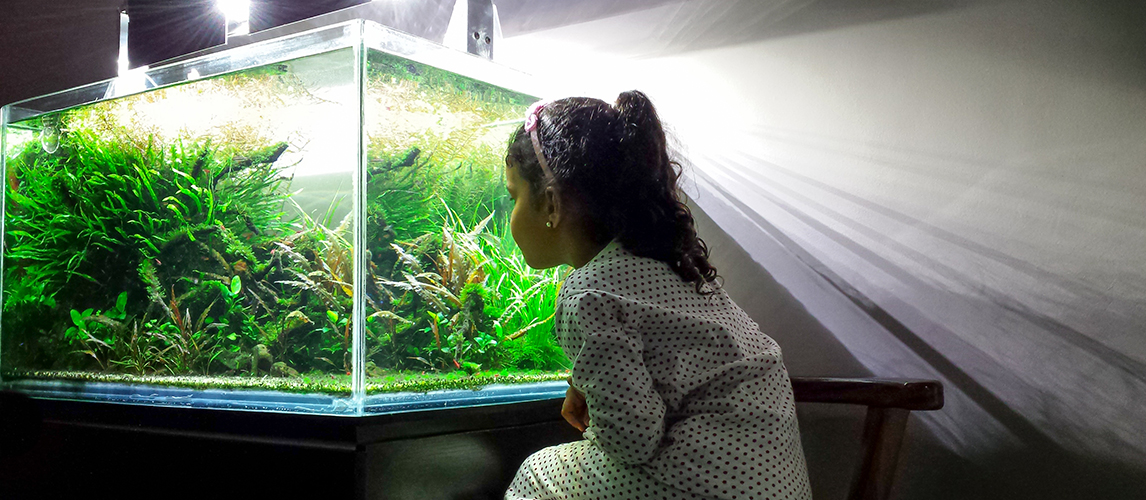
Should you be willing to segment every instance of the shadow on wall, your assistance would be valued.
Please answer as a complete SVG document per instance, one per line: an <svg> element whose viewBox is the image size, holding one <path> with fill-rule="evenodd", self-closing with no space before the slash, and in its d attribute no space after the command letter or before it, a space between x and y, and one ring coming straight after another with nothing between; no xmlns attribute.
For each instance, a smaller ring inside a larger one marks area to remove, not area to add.
<svg viewBox="0 0 1146 500"><path fill-rule="evenodd" d="M777 341L783 351L785 365L792 376L828 376L863 377L874 375L851 355L835 336L815 318L782 286L701 209L689 200L688 205L693 214L699 235L709 247L712 262L723 280L723 286L731 298L747 312L760 326L761 330Z"/></svg>
<svg viewBox="0 0 1146 500"><path fill-rule="evenodd" d="M963 457L947 449L916 415L911 416L899 462L900 473L891 496L897 499L983 499L1132 498L1146 490L1146 470L1132 464L1088 456L1061 448L1039 432L1018 432L1020 444L983 450ZM690 204L699 233L711 249L712 261L725 281L725 290L784 348L785 363L793 375L830 375L854 377L872 376L816 318L698 207ZM864 408L821 404L800 404L797 410L815 499L845 499L857 465L864 413ZM1024 424L1017 429L1011 424L1011 431L1031 430L1030 422L1008 411L1002 421ZM967 387L949 387L960 392Z"/></svg>
<svg viewBox="0 0 1146 500"><path fill-rule="evenodd" d="M947 389L968 395L1017 436L1013 446L999 441L997 448L983 448L963 457L947 449L921 421L919 415L912 415L900 457L900 474L891 498L901 499L1013 499L1134 498L1146 489L1146 469L1129 462L1121 462L1064 449L968 376L958 366L943 358L949 370L941 370L955 384ZM712 258L721 275L727 277L726 290L784 348L785 362L795 375L821 374L871 376L819 322L701 210L693 206L699 232L712 249ZM864 412L863 408L801 403L797 411L815 499L845 498L857 464Z"/></svg>

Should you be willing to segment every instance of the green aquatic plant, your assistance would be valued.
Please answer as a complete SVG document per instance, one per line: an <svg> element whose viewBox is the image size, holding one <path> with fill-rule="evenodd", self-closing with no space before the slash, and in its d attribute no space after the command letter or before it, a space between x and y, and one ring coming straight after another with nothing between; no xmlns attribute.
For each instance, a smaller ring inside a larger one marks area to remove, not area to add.
<svg viewBox="0 0 1146 500"><path fill-rule="evenodd" d="M463 139L450 136L449 140L435 139L419 146L412 146L390 157L379 151L378 141L372 142L368 156L369 166L367 180L368 199L367 216L370 244L375 246L384 245L397 241L408 241L438 230L444 221L462 215L471 226L497 212L508 212L509 207L499 160L472 156L444 160L437 157L435 152L440 153L444 144L455 144ZM492 222L497 229L504 221L504 217L497 217Z"/></svg>
<svg viewBox="0 0 1146 500"><path fill-rule="evenodd" d="M481 294L465 293L466 287L484 282L486 260L474 240L490 221L488 217L473 228L442 226L439 237L417 244L392 244L392 250L398 257L387 277L377 277L373 283L382 291L398 313L406 316L413 330L396 328L389 335L390 344L400 346L401 352L391 352L388 361L404 365L409 361L419 363L430 369L441 370L459 369L465 366L473 369L488 361L485 356L492 346L477 326L484 322L486 312ZM405 334L405 342L395 342L398 334Z"/></svg>
<svg viewBox="0 0 1146 500"><path fill-rule="evenodd" d="M381 331L373 335L378 346L372 354L382 352L376 361L391 366L442 371L525 366L537 369L559 369L567 364L552 335L552 311L560 281L560 271L533 271L526 266L508 234L506 224L500 224L501 235L490 232L496 213L470 223L443 202L443 210L447 215L437 235L424 235L417 241L392 243L392 251L397 257L388 275L382 270L374 285L385 294L389 310L380 308L370 317L379 319L367 325ZM396 324L392 318L402 318L403 324Z"/></svg>
<svg viewBox="0 0 1146 500"><path fill-rule="evenodd" d="M212 330L225 326L225 323L208 322L211 306L206 307L197 315L193 315L190 308L182 308L172 292L172 297L166 310L169 321L144 321L144 327L146 332L164 344L157 352L158 361L166 371L173 375L187 373L206 372L208 363L220 350L218 337L211 334ZM224 288L224 296L229 293L239 294L234 285ZM239 281L233 280L233 284Z"/></svg>
<svg viewBox="0 0 1146 500"><path fill-rule="evenodd" d="M378 345L390 347L376 349L378 364L443 371L529 366L552 370L568 363L552 337L552 313L561 271L533 271L526 266L508 234L509 202L502 175L504 133L498 127L519 117L531 98L427 66L386 55L371 55L368 61L367 91L387 127L371 131L367 156L369 164L367 224L374 290L380 297L373 312L403 319L378 316L367 325ZM403 127L404 123L429 123L428 127Z"/></svg>
<svg viewBox="0 0 1146 500"><path fill-rule="evenodd" d="M559 370L567 364L552 335L553 307L562 272L529 270L508 233L509 201L503 186L500 124L521 114L527 97L397 58L372 56L367 88L413 121L390 121L370 134L366 157L366 248L352 247L352 216L337 220L339 200L314 219L292 200L279 160L292 146L262 137L267 132L240 120L219 125L201 137L139 123L133 107L187 93L193 87L240 95L251 103L263 103L300 82L282 65L81 108L58 115L58 147L45 149L36 138L22 143L8 161L2 355L5 369L29 373L87 371L86 380L195 380L187 383L339 392L348 390L355 300L365 305L366 367L372 390L413 390L474 385L523 370ZM352 289L357 250L366 258L365 288ZM506 382L534 379L505 376Z"/></svg>
<svg viewBox="0 0 1146 500"><path fill-rule="evenodd" d="M143 375L160 371L163 363L163 351L155 345L151 334L140 332L138 322L133 322L131 331L127 332L123 339L111 346L114 353L108 356L108 364L124 372L137 375Z"/></svg>
<svg viewBox="0 0 1146 500"><path fill-rule="evenodd" d="M374 246L385 246L396 240L409 240L435 230L433 185L435 176L424 157L419 159L422 151L416 146L391 157L375 151L368 156L367 187L369 195L367 210L367 226L370 230L370 244Z"/></svg>
<svg viewBox="0 0 1146 500"><path fill-rule="evenodd" d="M165 290L181 294L213 276L226 279L255 261L259 246L283 233L281 179L273 163L286 147L282 142L240 154L222 153L207 140L184 139L168 145L151 138L146 143L122 142L82 128L67 128L56 153L47 153L33 140L9 163L7 195L4 338L6 359L21 358L26 362L49 359L56 365L80 342L79 352L106 369L127 316L142 316L155 309L165 310L168 322L181 313L168 307ZM108 330L115 334L100 338L92 329ZM30 298L37 291L45 298ZM124 291L114 296L108 289ZM117 317L96 313L105 310Z"/></svg>
<svg viewBox="0 0 1146 500"><path fill-rule="evenodd" d="M503 365L527 369L554 369L567 368L570 364L557 344L553 332L554 307L566 269L534 270L528 266L505 227L499 236L487 239L488 245L487 254L492 262L486 284L495 298L494 307L499 313L494 324L496 335L502 339L501 350L498 354Z"/></svg>

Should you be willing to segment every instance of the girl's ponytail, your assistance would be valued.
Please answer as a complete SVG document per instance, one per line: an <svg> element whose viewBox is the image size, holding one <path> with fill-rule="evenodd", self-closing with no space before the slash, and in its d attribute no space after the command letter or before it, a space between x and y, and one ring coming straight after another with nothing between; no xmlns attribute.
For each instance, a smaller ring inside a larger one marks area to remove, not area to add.
<svg viewBox="0 0 1146 500"><path fill-rule="evenodd" d="M644 93L634 90L619 94L615 105L624 124L624 132L621 142L627 166L634 170L625 173L642 181L635 188L628 207L621 216L628 220L617 237L631 253L664 261L685 280L694 283L699 292L705 292L705 284L716 282L717 271L708 261L709 251L704 242L698 237L690 210L681 199L678 184L681 171L679 165L669 157L666 136L654 106ZM709 287L707 291L711 293L715 287Z"/></svg>
<svg viewBox="0 0 1146 500"><path fill-rule="evenodd" d="M639 91L633 90L618 95L615 105L624 124L621 146L625 149L626 163L643 171L631 173L657 176L657 184L665 184L660 177L663 173L661 167L670 163L667 151L665 134L654 107L646 95ZM675 182L671 185L675 188Z"/></svg>

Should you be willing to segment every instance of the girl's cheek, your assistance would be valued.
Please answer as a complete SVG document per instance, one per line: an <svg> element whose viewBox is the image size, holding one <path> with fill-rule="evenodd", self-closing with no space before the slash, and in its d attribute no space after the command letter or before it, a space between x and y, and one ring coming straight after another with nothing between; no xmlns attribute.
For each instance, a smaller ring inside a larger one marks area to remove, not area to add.
<svg viewBox="0 0 1146 500"><path fill-rule="evenodd" d="M513 237L515 244L520 245L518 241L516 228L518 224L518 209L515 204L511 212L509 224L510 227L511 237Z"/></svg>

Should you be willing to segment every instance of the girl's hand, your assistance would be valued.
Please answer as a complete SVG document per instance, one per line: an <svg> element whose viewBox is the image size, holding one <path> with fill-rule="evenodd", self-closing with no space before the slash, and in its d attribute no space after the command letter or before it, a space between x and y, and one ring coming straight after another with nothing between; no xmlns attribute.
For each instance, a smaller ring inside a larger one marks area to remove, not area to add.
<svg viewBox="0 0 1146 500"><path fill-rule="evenodd" d="M570 386L567 390L566 396L562 408L562 415L568 423L581 432L585 431L589 423L589 419L586 401L584 395L579 391L573 387L570 380Z"/></svg>

